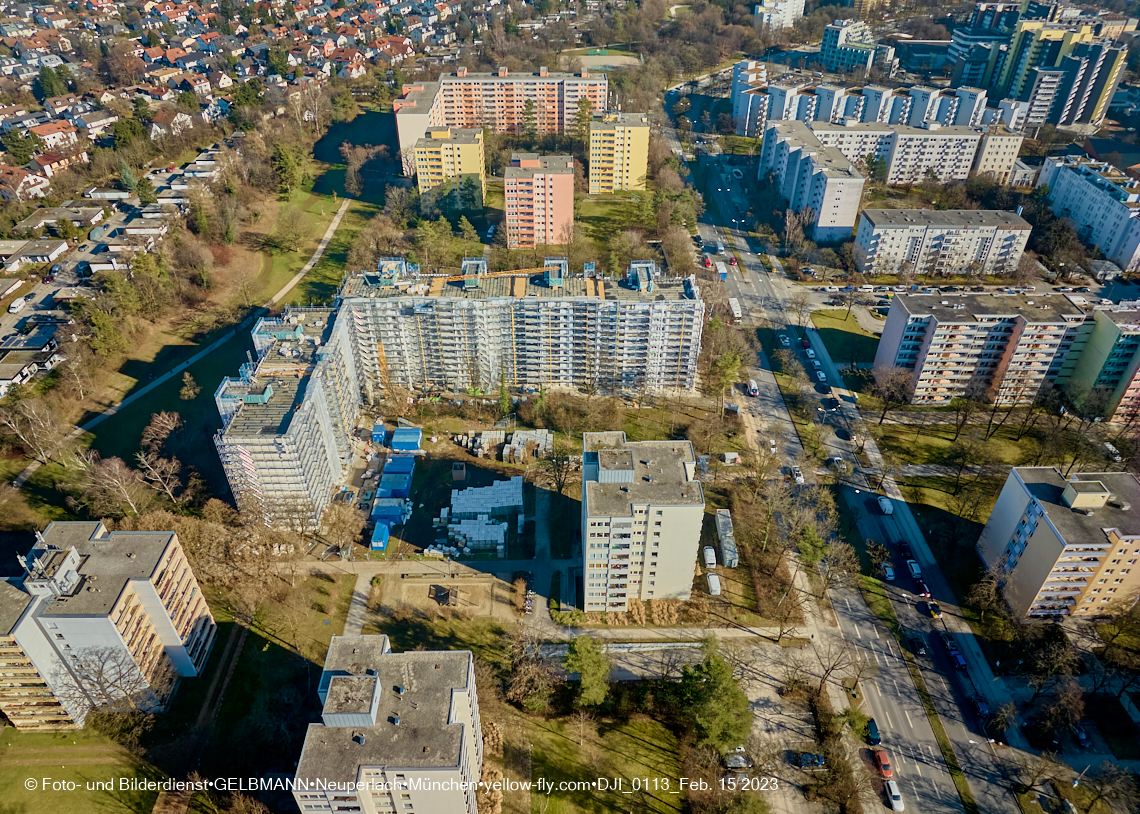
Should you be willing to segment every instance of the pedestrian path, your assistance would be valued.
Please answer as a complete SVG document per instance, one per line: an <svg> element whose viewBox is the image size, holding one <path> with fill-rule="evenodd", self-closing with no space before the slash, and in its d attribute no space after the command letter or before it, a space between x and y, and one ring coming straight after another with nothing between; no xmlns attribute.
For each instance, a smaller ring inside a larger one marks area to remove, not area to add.
<svg viewBox="0 0 1140 814"><path fill-rule="evenodd" d="M269 301L268 306L273 307L282 300L308 273L320 260L336 231L352 200L345 198L326 231L314 254L301 270Z"/></svg>

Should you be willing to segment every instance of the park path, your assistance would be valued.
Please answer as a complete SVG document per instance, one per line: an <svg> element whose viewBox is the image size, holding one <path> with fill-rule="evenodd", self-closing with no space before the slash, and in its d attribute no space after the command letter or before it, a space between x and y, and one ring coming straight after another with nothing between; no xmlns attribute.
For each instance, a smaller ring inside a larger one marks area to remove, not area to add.
<svg viewBox="0 0 1140 814"><path fill-rule="evenodd" d="M155 378L146 385L76 428L65 437L60 446L64 448L123 408L146 396L156 388L178 375L225 344L254 320L256 314L248 317L235 328L227 332L212 343L165 373ZM342 203L311 258L297 275L296 275L268 301L266 307L272 307L282 300L320 260L351 203L351 199L345 199ZM33 461L12 482L18 489L43 465L41 461Z"/></svg>
<svg viewBox="0 0 1140 814"><path fill-rule="evenodd" d="M268 306L273 307L294 288L320 260L333 237L339 225L351 203L351 199L345 198L327 229L314 254L301 270L269 301Z"/></svg>

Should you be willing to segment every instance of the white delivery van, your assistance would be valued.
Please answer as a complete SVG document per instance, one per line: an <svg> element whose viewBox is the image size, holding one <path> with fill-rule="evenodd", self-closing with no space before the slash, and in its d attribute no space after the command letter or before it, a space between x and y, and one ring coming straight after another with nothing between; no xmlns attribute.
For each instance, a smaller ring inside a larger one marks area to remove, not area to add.
<svg viewBox="0 0 1140 814"><path fill-rule="evenodd" d="M713 547L707 545L703 550L704 561L707 568L715 568L717 564L715 551Z"/></svg>
<svg viewBox="0 0 1140 814"><path fill-rule="evenodd" d="M748 382L748 395L754 397L758 396L758 387L756 381L751 378Z"/></svg>
<svg viewBox="0 0 1140 814"><path fill-rule="evenodd" d="M707 581L709 594L713 596L717 596L721 595L721 586L719 576L714 573L707 573Z"/></svg>
<svg viewBox="0 0 1140 814"><path fill-rule="evenodd" d="M893 514L893 505L889 498L883 497L878 497L878 504L885 515L889 515Z"/></svg>
<svg viewBox="0 0 1140 814"><path fill-rule="evenodd" d="M18 298L11 303L8 308L8 312L11 314L15 314L20 312L27 306L27 301L22 298Z"/></svg>

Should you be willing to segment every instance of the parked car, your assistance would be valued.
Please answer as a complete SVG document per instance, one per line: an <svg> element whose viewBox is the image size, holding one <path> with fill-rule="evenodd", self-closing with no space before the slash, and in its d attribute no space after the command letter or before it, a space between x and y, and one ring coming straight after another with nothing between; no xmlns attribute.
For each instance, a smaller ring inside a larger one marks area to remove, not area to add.
<svg viewBox="0 0 1140 814"><path fill-rule="evenodd" d="M895 572L892 565L885 562L880 565L883 576L886 581L894 581L895 577Z"/></svg>
<svg viewBox="0 0 1140 814"><path fill-rule="evenodd" d="M801 346L805 349L810 349L810 342L806 339L801 339Z"/></svg>
<svg viewBox="0 0 1140 814"><path fill-rule="evenodd" d="M777 453L777 445L775 439L769 439L769 449L771 454L776 455Z"/></svg>
<svg viewBox="0 0 1140 814"><path fill-rule="evenodd" d="M845 473L849 470L847 464L841 457L835 457L831 459L831 461L835 468L839 473Z"/></svg>
<svg viewBox="0 0 1140 814"><path fill-rule="evenodd" d="M712 546L707 546L703 548L703 556L706 568L715 568L717 564L715 550Z"/></svg>
<svg viewBox="0 0 1140 814"><path fill-rule="evenodd" d="M873 751L874 761L880 772L882 777L890 779L893 775L893 769L890 762L888 753L884 750L881 749Z"/></svg>
<svg viewBox="0 0 1140 814"><path fill-rule="evenodd" d="M815 374L818 381L822 382L826 382L827 380L826 374L822 371L815 371Z"/></svg>
<svg viewBox="0 0 1140 814"><path fill-rule="evenodd" d="M971 697L972 705L978 715L984 718L990 716L990 710L986 701L979 695L975 695Z"/></svg>
<svg viewBox="0 0 1140 814"><path fill-rule="evenodd" d="M914 559L908 559L906 562L907 569L911 576L916 580L921 578L922 574L920 565Z"/></svg>
<svg viewBox="0 0 1140 814"><path fill-rule="evenodd" d="M815 359L816 355L815 351L809 348L806 351L806 355L808 359Z"/></svg>
<svg viewBox="0 0 1140 814"><path fill-rule="evenodd" d="M968 663L963 655L959 652L955 652L950 655L951 661L956 669L964 671L968 668Z"/></svg>
<svg viewBox="0 0 1140 814"><path fill-rule="evenodd" d="M942 619L942 613L940 608L936 602L925 602L925 612L933 619Z"/></svg>
<svg viewBox="0 0 1140 814"><path fill-rule="evenodd" d="M886 781L885 788L887 798L893 812L901 812L905 811L905 806L902 799L899 787L896 781L892 779Z"/></svg>
<svg viewBox="0 0 1140 814"><path fill-rule="evenodd" d="M796 484L804 484L805 480L804 476L802 472L798 466L792 465L791 470L792 476Z"/></svg>
<svg viewBox="0 0 1140 814"><path fill-rule="evenodd" d="M927 650L925 642L921 637L913 636L908 639L908 644L911 650L914 655L927 655Z"/></svg>
<svg viewBox="0 0 1140 814"><path fill-rule="evenodd" d="M729 264L733 266L737 266L738 262L737 258L734 256L730 259Z"/></svg>
<svg viewBox="0 0 1140 814"><path fill-rule="evenodd" d="M894 510L893 504L889 498L880 495L877 500L879 506L884 515L892 515Z"/></svg>
<svg viewBox="0 0 1140 814"><path fill-rule="evenodd" d="M791 342L788 336L781 334L779 338L780 345L786 348L791 346Z"/></svg>
<svg viewBox="0 0 1140 814"><path fill-rule="evenodd" d="M919 597L927 599L931 598L931 593L929 588L924 581L918 579L918 587L916 593Z"/></svg>
<svg viewBox="0 0 1140 814"><path fill-rule="evenodd" d="M873 746L877 746L881 744L881 737L879 729L874 718L870 718L868 721L868 743Z"/></svg>
<svg viewBox="0 0 1140 814"><path fill-rule="evenodd" d="M897 543L900 552L905 558L910 559L914 558L913 550L908 541L900 539Z"/></svg>
<svg viewBox="0 0 1140 814"><path fill-rule="evenodd" d="M954 654L959 652L955 641L949 633L945 631L938 631L937 635L950 654Z"/></svg>
<svg viewBox="0 0 1140 814"><path fill-rule="evenodd" d="M826 762L823 754L805 753L801 753L799 760L799 764L800 768L805 770L826 768Z"/></svg>
<svg viewBox="0 0 1140 814"><path fill-rule="evenodd" d="M1084 729L1080 725L1074 724L1070 728L1074 737L1082 748L1091 748L1092 743Z"/></svg>

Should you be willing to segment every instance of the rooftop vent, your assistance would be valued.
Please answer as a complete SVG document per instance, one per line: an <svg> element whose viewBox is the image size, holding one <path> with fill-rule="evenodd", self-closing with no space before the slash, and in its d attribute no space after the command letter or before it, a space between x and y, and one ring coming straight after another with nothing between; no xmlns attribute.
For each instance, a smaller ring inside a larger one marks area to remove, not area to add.
<svg viewBox="0 0 1140 814"><path fill-rule="evenodd" d="M400 685L395 685L394 689L397 694L402 694L404 691L404 687Z"/></svg>
<svg viewBox="0 0 1140 814"><path fill-rule="evenodd" d="M398 726L400 722L399 715L395 715L391 718L393 725Z"/></svg>
<svg viewBox="0 0 1140 814"><path fill-rule="evenodd" d="M1131 506L1129 502L1118 498L1114 496L1108 502L1109 506L1125 511L1130 510Z"/></svg>

